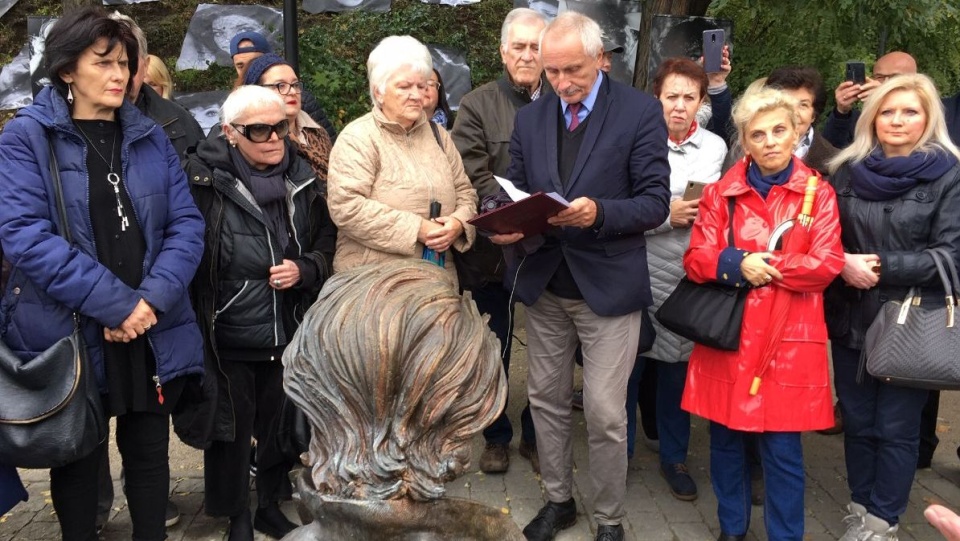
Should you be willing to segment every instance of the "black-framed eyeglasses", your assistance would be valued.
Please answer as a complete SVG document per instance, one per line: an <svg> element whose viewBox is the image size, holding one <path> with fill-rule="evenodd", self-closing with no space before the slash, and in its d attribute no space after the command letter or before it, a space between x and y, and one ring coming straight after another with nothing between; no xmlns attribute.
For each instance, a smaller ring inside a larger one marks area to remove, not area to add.
<svg viewBox="0 0 960 541"><path fill-rule="evenodd" d="M440 90L442 86L440 82L434 81L427 81L426 83L428 87L429 86L433 87L438 91Z"/></svg>
<svg viewBox="0 0 960 541"><path fill-rule="evenodd" d="M288 135L289 131L289 121L285 119L273 125L259 123L243 125L241 124L231 124L231 126L247 139L255 143L261 143L269 141L272 133L276 133L278 139L282 139Z"/></svg>
<svg viewBox="0 0 960 541"><path fill-rule="evenodd" d="M280 82L269 84L262 84L261 86L275 89L280 95L287 95L292 92L298 94L302 92L303 86L300 81L294 83Z"/></svg>

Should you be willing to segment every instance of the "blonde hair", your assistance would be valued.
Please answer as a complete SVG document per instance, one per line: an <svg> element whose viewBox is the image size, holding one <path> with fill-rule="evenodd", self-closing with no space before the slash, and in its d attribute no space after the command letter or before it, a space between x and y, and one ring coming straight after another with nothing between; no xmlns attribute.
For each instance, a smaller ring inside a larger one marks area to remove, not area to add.
<svg viewBox="0 0 960 541"><path fill-rule="evenodd" d="M926 126L920 138L912 150L927 153L943 150L960 159L960 150L952 143L948 132L942 103L934 83L928 76L921 74L905 74L892 77L871 93L864 103L862 112L856 125L853 143L830 160L828 164L831 173L836 172L844 163L863 161L879 144L875 128L875 121L886 98L894 92L913 91L919 99L927 117Z"/></svg>
<svg viewBox="0 0 960 541"><path fill-rule="evenodd" d="M796 99L786 93L776 89L763 87L759 84L759 89L746 92L735 104L732 111L732 119L737 131L737 138L736 142L740 149L744 148L746 126L759 114L781 109L788 113L788 117L794 130L800 122Z"/></svg>
<svg viewBox="0 0 960 541"><path fill-rule="evenodd" d="M154 55L148 55L148 62L146 68L146 75L150 77L152 81L162 87L161 97L165 99L172 99L173 82L169 72L161 59Z"/></svg>

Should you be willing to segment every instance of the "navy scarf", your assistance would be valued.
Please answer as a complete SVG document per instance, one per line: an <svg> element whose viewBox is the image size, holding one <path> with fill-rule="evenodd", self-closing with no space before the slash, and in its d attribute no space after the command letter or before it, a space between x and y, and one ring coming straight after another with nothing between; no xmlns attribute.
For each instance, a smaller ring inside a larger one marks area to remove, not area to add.
<svg viewBox="0 0 960 541"><path fill-rule="evenodd" d="M793 171L793 161L792 158L786 168L779 172L771 175L763 176L755 162L751 159L748 167L747 176L748 184L754 188L759 193L763 199L766 199L772 187L785 184L789 179Z"/></svg>
<svg viewBox="0 0 960 541"><path fill-rule="evenodd" d="M884 201L902 196L922 182L929 182L939 179L957 164L957 158L939 148L929 153L916 151L905 157L885 157L881 148L877 147L863 161L850 164L850 176L851 186L856 195L862 199L873 201Z"/></svg>

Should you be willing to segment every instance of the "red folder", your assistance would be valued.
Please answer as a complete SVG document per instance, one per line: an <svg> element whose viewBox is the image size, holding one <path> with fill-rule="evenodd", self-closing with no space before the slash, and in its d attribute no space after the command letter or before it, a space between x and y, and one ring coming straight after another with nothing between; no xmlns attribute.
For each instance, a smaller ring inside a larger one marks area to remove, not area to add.
<svg viewBox="0 0 960 541"><path fill-rule="evenodd" d="M467 222L482 230L493 233L500 234L522 232L526 238L542 233L553 226L547 223L547 219L554 216L564 209L569 207L568 203L556 193L537 192L523 199L508 204L504 206L477 216Z"/></svg>

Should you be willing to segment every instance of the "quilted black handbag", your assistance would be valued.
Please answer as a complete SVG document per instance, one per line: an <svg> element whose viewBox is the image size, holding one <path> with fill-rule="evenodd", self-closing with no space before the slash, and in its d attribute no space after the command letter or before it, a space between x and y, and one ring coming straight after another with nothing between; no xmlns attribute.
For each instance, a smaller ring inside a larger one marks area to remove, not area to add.
<svg viewBox="0 0 960 541"><path fill-rule="evenodd" d="M79 314L73 313L74 329L70 335L61 339L39 355L24 362L0 340L0 463L23 468L50 468L68 464L90 454L107 436L108 427L96 381L87 358L87 351L80 331ZM58 168L51 143L51 170L60 220L61 234L68 242L72 242L67 220Z"/></svg>
<svg viewBox="0 0 960 541"><path fill-rule="evenodd" d="M862 359L869 374L885 383L934 390L960 390L960 360L957 355L960 350L960 326L956 320L957 302L955 295L960 289L956 265L951 255L944 249L929 249L925 251L933 257L945 291L944 303L921 302L921 291L915 287L910 289L903 301L890 301L884 304L866 333Z"/></svg>
<svg viewBox="0 0 960 541"><path fill-rule="evenodd" d="M735 287L715 282L696 283L684 276L675 289L656 312L655 316L662 326L678 335L693 341L716 349L734 351L739 349L741 331L745 302L749 287ZM728 235L728 246L734 247L733 218L735 207L735 200L731 197L728 202L730 225Z"/></svg>

